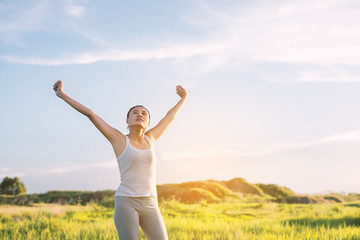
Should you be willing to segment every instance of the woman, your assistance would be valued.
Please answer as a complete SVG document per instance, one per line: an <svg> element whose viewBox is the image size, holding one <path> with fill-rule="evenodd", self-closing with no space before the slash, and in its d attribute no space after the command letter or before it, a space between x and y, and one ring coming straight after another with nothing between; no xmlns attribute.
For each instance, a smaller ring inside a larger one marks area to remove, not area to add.
<svg viewBox="0 0 360 240"><path fill-rule="evenodd" d="M181 109L187 98L187 93L180 85L175 88L181 99L166 115L156 126L151 129L146 131L150 121L150 116L149 112L145 107L138 105L131 108L127 114L126 124L128 124L129 134L125 135L116 129L110 126L93 111L73 99L64 93L63 84L60 80L54 84L53 88L57 95L75 109L89 118L90 120L109 141L111 143L116 156L120 172L121 182L115 194L115 207L114 220L118 234L120 240L138 240L139 236L139 226L141 227L147 239L154 240L159 240L168 239L165 225L158 206L156 187L156 178L155 168L156 160L153 145L165 131Z"/></svg>

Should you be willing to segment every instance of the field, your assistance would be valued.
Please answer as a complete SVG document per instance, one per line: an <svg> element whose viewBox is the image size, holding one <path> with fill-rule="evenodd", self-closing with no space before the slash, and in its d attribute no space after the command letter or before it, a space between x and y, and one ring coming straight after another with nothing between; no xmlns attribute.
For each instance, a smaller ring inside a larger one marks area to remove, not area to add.
<svg viewBox="0 0 360 240"><path fill-rule="evenodd" d="M161 201L159 205L165 221L170 240L187 240L254 239L265 240L278 239L323 239L332 240L351 239L356 240L360 239L360 202L323 204L301 204L228 202L220 203L185 204L173 200L171 201ZM92 239L96 240L105 239L118 239L113 219L114 208L106 207L93 203L85 205L66 205L42 203L35 203L29 206L0 205L0 239L34 239ZM140 239L145 239L144 234L140 230Z"/></svg>

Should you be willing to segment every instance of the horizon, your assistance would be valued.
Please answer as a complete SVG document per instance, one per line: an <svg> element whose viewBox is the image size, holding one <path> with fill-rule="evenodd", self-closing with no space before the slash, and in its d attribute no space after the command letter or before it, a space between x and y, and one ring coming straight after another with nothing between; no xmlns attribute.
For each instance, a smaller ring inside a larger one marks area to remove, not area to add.
<svg viewBox="0 0 360 240"><path fill-rule="evenodd" d="M157 159L157 185L208 179L229 179L240 177L251 183L275 184L287 187L297 193L311 194L327 191L353 193L360 192L359 162L360 156L360 58L356 50L360 48L360 31L358 27L360 3L354 0L336 1L258 1L227 1L219 3L212 0L171 2L161 1L103 2L75 1L19 0L0 3L0 142L0 178L18 176L30 193L48 191L52 189L81 189L93 191L97 189L116 189L120 182L117 162L111 145L89 120L56 96L51 86L58 80L63 80L65 93L96 112L110 125L126 134L126 114L130 107L142 103L151 113L150 130L180 98L176 94L176 85L182 85L188 93L188 99L181 111L164 135L155 144Z"/></svg>
<svg viewBox="0 0 360 240"><path fill-rule="evenodd" d="M289 189L292 190L295 194L304 195L323 195L334 194L343 195L356 194L360 194L360 192L344 192L346 191L335 192L330 190L319 192L308 193L304 192L302 193L296 192L294 191L290 188L284 185L282 185L274 184L280 187L284 187ZM100 191L116 191L116 189L100 189L94 190L74 189L50 189L44 192L34 192L28 193L30 192L26 191L26 194L44 194L48 192L55 191L66 191L64 192L71 191L80 191L78 192L85 191L95 192ZM179 184L189 182L195 182L212 181L210 180L219 181L229 181L233 179L236 179L236 176L235 178L227 179L215 179L197 180L191 181L173 182L158 184L157 185L157 186L169 184ZM254 183L250 182L247 183L254 185L259 184L263 184L259 182ZM273 183L269 183L267 184L271 184ZM242 177L237 177L240 178Z"/></svg>

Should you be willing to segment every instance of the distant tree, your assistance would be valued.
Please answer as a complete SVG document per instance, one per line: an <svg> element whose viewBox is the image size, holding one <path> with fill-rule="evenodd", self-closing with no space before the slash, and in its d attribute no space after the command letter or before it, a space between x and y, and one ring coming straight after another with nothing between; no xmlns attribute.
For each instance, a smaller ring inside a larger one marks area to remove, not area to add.
<svg viewBox="0 0 360 240"><path fill-rule="evenodd" d="M19 194L26 193L26 188L24 184L25 183L20 182L19 178L17 177L11 178L9 177L5 177L0 185L0 194L13 195L15 196Z"/></svg>

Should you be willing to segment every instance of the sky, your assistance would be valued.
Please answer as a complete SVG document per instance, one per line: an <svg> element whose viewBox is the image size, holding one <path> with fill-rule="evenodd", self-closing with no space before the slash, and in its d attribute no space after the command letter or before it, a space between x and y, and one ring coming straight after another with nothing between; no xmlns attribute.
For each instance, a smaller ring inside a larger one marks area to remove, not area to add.
<svg viewBox="0 0 360 240"><path fill-rule="evenodd" d="M155 144L157 159L157 184L174 183L209 179L224 180L240 177L251 183L277 184L288 187L298 194L333 192L360 192L360 75L360 2L356 0L221 1L207 0L159 1L81 0L0 0L0 178L18 176L27 188L27 193L41 193L52 190L116 190L121 180L112 146L86 117L77 112L55 95L52 86L58 79L63 81L65 93L93 110L111 126L127 134L126 113L131 106L141 104L150 110L151 118L149 129L155 126L180 99L176 94L176 85L181 84L188 92L188 99L180 113L163 136Z"/></svg>

